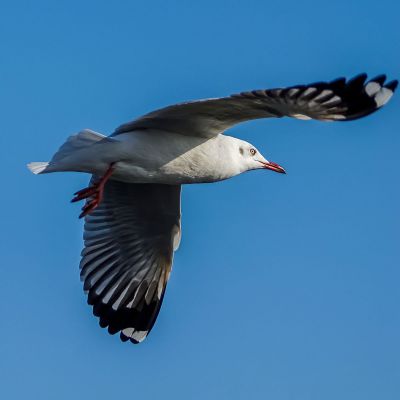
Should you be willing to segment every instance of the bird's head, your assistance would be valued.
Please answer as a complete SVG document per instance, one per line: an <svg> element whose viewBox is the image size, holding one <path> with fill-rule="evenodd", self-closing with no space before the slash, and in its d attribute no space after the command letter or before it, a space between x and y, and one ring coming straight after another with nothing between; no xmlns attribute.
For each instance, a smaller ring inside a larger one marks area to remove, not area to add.
<svg viewBox="0 0 400 400"><path fill-rule="evenodd" d="M286 174L285 170L279 165L273 162L268 160L251 144L241 140L238 144L239 159L243 169L247 171L257 169L268 169L276 172Z"/></svg>

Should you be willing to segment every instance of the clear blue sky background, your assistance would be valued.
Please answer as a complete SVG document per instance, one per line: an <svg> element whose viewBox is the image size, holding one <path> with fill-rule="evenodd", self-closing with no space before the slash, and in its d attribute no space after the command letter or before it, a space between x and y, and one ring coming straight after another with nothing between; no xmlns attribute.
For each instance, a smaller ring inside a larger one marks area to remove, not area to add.
<svg viewBox="0 0 400 400"><path fill-rule="evenodd" d="M399 7L398 1L214 1L36 1L3 1L0 10L1 60L0 64L1 164L1 264L0 397L4 399L167 399L398 400L400 391L400 300L399 281L400 169L399 94L379 113L357 122L332 124L291 120L261 120L236 127L231 133L254 143L268 158L285 166L288 176L262 171L249 173L223 183L183 188L183 238L174 266L162 311L148 340L138 346L122 343L99 328L83 293L78 268L83 223L78 220L79 205L69 203L72 193L86 185L88 176L76 174L33 175L24 167L28 161L48 159L69 134L88 127L108 134L121 123L160 106L184 100L225 95L244 90L290 85L353 75L365 71L372 75L384 72L391 78L400 78Z"/></svg>

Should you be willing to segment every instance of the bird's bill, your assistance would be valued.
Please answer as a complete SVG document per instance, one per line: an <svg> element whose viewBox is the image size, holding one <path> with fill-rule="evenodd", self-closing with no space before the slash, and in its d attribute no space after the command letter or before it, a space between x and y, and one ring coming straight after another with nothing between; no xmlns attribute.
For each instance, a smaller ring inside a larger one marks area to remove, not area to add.
<svg viewBox="0 0 400 400"><path fill-rule="evenodd" d="M266 161L266 162L261 161L259 162L263 165L262 168L267 169L280 173L286 174L286 172L283 167L282 167L276 163L270 161Z"/></svg>

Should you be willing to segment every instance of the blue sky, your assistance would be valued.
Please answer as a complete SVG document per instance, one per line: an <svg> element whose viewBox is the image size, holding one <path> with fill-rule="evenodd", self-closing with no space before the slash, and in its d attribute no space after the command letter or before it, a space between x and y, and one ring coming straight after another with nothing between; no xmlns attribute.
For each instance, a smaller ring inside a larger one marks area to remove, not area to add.
<svg viewBox="0 0 400 400"><path fill-rule="evenodd" d="M400 77L399 4L393 0L354 2L343 1L223 1L182 2L150 1L22 1L2 2L0 13L1 60L0 79L2 190L1 269L0 396L9 399L133 398L194 399L354 400L397 399L400 391L399 238L400 215L398 94L382 111L358 122L329 124L291 120L261 120L236 127L230 132L255 144L266 157L286 167L287 176L258 170L219 184L184 187L183 194L183 237L160 316L149 338L139 346L124 344L98 327L82 291L78 269L82 230L78 205L68 203L73 193L87 184L87 176L76 174L31 175L24 166L28 161L48 159L67 136L85 127L109 134L119 124L158 107L183 100L226 95L240 91L312 82L367 72L372 76L385 72L392 79Z"/></svg>

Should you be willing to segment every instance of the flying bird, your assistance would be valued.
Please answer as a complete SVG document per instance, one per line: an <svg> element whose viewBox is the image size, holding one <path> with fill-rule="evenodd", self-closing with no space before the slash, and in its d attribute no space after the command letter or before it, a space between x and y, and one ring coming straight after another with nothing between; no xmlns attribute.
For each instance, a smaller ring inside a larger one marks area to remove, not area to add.
<svg viewBox="0 0 400 400"><path fill-rule="evenodd" d="M225 135L225 131L239 123L253 119L289 117L306 120L311 119L323 121L347 121L361 118L378 110L390 100L398 84L397 80L386 83L386 75L381 75L369 80L365 73L348 80L341 78L331 81L281 88L244 92L227 97L192 101L169 106L152 112L120 126L108 137L88 129L69 137L49 162L33 162L27 165L34 174L71 171L90 173L92 177L88 187L77 192L71 202L86 200L79 217L84 217L84 247L80 264L80 274L88 300L102 327L107 327L110 334L120 333L121 340L139 344L145 339L153 327L161 306L172 267L173 255L178 248L181 236L181 188L182 184L209 183L224 180L250 170L263 169L285 174L284 168L264 157L256 147L245 141Z"/></svg>

